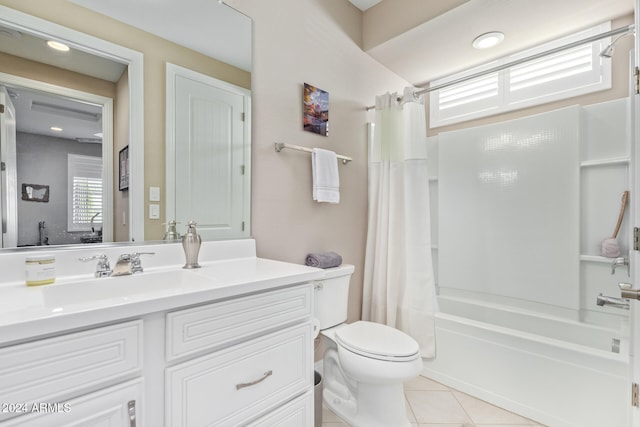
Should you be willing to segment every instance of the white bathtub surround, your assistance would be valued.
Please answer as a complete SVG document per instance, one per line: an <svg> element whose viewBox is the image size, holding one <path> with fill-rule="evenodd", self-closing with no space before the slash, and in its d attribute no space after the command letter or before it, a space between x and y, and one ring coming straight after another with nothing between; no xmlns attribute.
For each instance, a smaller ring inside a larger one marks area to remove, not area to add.
<svg viewBox="0 0 640 427"><path fill-rule="evenodd" d="M497 325L460 316L441 312L436 315L436 331L438 338L438 356L434 359L425 361L424 375L476 397L554 427L581 427L622 426L627 425L626 420L628 400L627 392L629 356L544 336L511 329L509 324ZM571 326L557 319L557 327L561 329ZM580 334L580 324L575 324L576 333Z"/></svg>
<svg viewBox="0 0 640 427"><path fill-rule="evenodd" d="M437 308L434 273L432 265L428 174L427 167L426 128L423 100L415 101L412 88L405 88L402 103L397 103L398 93L386 94L376 98L376 114L374 135L370 143L369 170L369 215L363 291L363 319L393 326L407 333L418 341L423 357L433 357L435 353L434 320L433 315Z"/></svg>
<svg viewBox="0 0 640 427"><path fill-rule="evenodd" d="M598 293L618 297L617 283L630 280L625 267L612 272L611 260L599 256L599 245L617 219L621 194L629 188L629 153L628 98L583 107L577 106L510 121L440 134L432 148L439 152L437 165L430 164L439 176L430 181L438 208L431 212L437 232L434 253L437 260L440 313L436 313L437 358L425 362L424 374L449 386L554 427L590 427L628 425L629 391L629 311L595 305ZM624 254L629 249L631 224L625 217L620 235Z"/></svg>

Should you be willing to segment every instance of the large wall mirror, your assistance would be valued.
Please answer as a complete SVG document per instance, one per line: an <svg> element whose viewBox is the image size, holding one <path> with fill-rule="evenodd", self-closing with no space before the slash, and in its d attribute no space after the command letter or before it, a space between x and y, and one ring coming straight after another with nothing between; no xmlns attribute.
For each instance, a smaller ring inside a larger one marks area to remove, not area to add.
<svg viewBox="0 0 640 427"><path fill-rule="evenodd" d="M251 20L223 3L197 0L180 2L180 11L154 7L146 0L124 1L87 0L51 0L46 7L24 5L19 0L0 0L0 104L7 105L1 121L0 142L3 169L1 177L2 248L156 240L162 239L171 209L166 203L167 187L165 165L171 160L165 150L165 67L169 62L251 91ZM64 42L70 49L65 52L53 50L45 45L50 40ZM160 207L159 218L150 218L150 204ZM150 198L149 187L159 188L154 197ZM47 199L37 196L46 189Z"/></svg>

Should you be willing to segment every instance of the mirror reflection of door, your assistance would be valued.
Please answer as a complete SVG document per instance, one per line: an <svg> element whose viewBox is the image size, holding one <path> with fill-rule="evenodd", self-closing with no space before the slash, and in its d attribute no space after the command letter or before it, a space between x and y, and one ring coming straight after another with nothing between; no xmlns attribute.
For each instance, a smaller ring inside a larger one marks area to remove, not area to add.
<svg viewBox="0 0 640 427"><path fill-rule="evenodd" d="M249 173L245 165L249 163L249 133L246 125L249 112L249 91L169 63L167 69L168 86L167 91L167 143L167 220L175 220L184 227L191 220L196 221L198 231L204 240L245 237L249 235L248 217L249 207Z"/></svg>
<svg viewBox="0 0 640 427"><path fill-rule="evenodd" d="M1 231L0 247L15 247L17 244L17 194L16 171L16 115L14 107L9 94L4 86L0 86L0 214L2 233Z"/></svg>
<svg viewBox="0 0 640 427"><path fill-rule="evenodd" d="M105 104L110 105L111 99L96 98L89 94L82 100L72 97L78 93L69 90L66 96L37 89L37 82L33 82L33 87L25 80L25 86L10 84L3 91L15 107L15 162L5 162L6 175L3 172L3 184L2 205L15 206L15 215L11 215L10 209L3 209L3 222L8 230L15 230L15 239L3 239L3 247L75 244L80 243L95 243L112 240L112 230L104 230L103 217L105 206L111 204L103 188L104 181L111 182L111 168L103 168L103 112ZM21 188L42 188L47 187L48 198L29 197L22 194ZM108 117L105 122L106 127L111 127L112 118ZM14 176L13 182L10 186L5 176ZM3 125L2 134L7 133ZM95 102L87 102L90 97ZM111 108L106 108L110 116Z"/></svg>

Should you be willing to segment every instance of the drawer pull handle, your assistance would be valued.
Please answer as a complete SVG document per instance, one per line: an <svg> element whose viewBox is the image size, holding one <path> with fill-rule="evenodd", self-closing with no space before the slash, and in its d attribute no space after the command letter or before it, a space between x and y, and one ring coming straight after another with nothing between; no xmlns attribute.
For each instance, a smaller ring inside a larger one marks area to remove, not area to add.
<svg viewBox="0 0 640 427"><path fill-rule="evenodd" d="M268 370L270 371L265 372L263 377L257 380L251 382L245 383L241 383L236 385L236 389L239 390L243 388L252 386L257 384L265 380L274 373L273 372L272 370Z"/></svg>

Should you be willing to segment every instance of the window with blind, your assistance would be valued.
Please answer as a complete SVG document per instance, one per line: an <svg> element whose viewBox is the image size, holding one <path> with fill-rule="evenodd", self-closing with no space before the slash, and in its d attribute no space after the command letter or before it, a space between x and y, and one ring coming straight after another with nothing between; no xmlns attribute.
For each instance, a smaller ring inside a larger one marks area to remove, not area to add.
<svg viewBox="0 0 640 427"><path fill-rule="evenodd" d="M102 226L102 203L103 199L102 190L102 159L98 157L85 156L72 154L68 154L68 231L90 231L92 226L92 218L93 220L93 226L96 230Z"/></svg>
<svg viewBox="0 0 640 427"><path fill-rule="evenodd" d="M611 88L611 60L600 58L599 53L611 40L608 38L565 50L482 76L475 79L458 83L430 93L430 127L446 125L568 98ZM564 38L506 57L494 62L430 83L432 87L488 70L602 33L610 30L610 21Z"/></svg>

